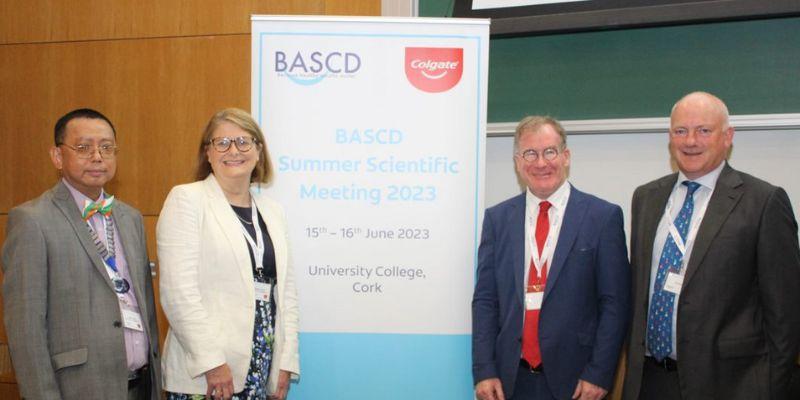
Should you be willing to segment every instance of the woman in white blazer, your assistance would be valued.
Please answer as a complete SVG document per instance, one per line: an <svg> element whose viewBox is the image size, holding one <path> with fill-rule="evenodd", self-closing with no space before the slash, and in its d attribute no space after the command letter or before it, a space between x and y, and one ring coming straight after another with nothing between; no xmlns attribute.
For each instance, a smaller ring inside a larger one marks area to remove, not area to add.
<svg viewBox="0 0 800 400"><path fill-rule="evenodd" d="M272 178L272 168L263 135L256 123L247 112L237 109L226 109L215 114L207 125L198 150L197 182L176 186L169 193L158 220L157 239L160 268L160 300L170 325L162 362L164 385L169 399L285 399L291 378L299 378L298 327L298 307L293 270L289 261L288 234L283 209L260 190Z"/></svg>

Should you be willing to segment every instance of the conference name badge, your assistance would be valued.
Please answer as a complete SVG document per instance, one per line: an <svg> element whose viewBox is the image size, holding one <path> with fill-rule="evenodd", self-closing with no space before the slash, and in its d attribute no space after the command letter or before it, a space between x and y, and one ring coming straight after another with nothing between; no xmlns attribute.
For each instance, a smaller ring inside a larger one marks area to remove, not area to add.
<svg viewBox="0 0 800 400"><path fill-rule="evenodd" d="M683 276L673 272L669 272L666 280L664 286L664 290L673 294L678 295L681 291L683 283L684 278Z"/></svg>
<svg viewBox="0 0 800 400"><path fill-rule="evenodd" d="M533 291L531 292L527 292L525 296L525 304L526 310L540 310L543 300L544 295L544 291Z"/></svg>
<svg viewBox="0 0 800 400"><path fill-rule="evenodd" d="M255 288L255 296L256 300L267 302L270 300L271 289L271 285L266 283L258 282L254 282Z"/></svg>
<svg viewBox="0 0 800 400"><path fill-rule="evenodd" d="M132 329L138 331L143 331L143 325L142 320L140 314L136 311L129 310L122 308L122 315L125 328Z"/></svg>

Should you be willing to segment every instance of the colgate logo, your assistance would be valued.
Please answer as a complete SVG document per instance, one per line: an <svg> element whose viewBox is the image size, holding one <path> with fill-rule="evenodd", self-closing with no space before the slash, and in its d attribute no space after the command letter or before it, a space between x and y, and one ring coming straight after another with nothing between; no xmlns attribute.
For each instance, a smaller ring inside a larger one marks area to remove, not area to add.
<svg viewBox="0 0 800 400"><path fill-rule="evenodd" d="M410 83L415 87L425 92L436 93L449 90L459 82L463 71L463 48L434 48L406 47L405 52L405 73Z"/></svg>

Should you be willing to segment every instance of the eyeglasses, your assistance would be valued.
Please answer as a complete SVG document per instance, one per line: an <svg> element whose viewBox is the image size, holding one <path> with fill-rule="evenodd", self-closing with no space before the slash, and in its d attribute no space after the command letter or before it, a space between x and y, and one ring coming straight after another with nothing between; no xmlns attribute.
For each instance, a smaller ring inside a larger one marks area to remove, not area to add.
<svg viewBox="0 0 800 400"><path fill-rule="evenodd" d="M516 155L528 162L534 162L538 160L540 155L536 150L528 149ZM560 153L558 149L554 147L549 147L542 151L541 155L545 160L550 161L554 160Z"/></svg>
<svg viewBox="0 0 800 400"><path fill-rule="evenodd" d="M227 152L231 148L231 144L235 144L236 148L241 152L248 152L254 145L259 143L258 139L250 136L240 136L235 138L225 137L219 137L211 139L209 143L216 151L222 153Z"/></svg>
<svg viewBox="0 0 800 400"><path fill-rule="evenodd" d="M102 159L113 159L118 151L118 148L115 144L107 143L97 146L85 144L79 144L75 146L72 146L62 142L59 146L63 145L69 148L75 152L78 158L83 159L91 159L94 155L98 151Z"/></svg>

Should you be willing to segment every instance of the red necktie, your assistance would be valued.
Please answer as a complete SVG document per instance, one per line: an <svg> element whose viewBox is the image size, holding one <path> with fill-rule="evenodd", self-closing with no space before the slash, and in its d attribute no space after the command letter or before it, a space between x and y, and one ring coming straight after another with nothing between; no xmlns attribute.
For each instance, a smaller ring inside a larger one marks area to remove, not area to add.
<svg viewBox="0 0 800 400"><path fill-rule="evenodd" d="M540 310L526 310L523 329L522 344L522 353L523 357L531 367L536 367L540 365L542 361L538 337L538 326ZM544 251L544 247L549 231L549 222L548 211L552 204L546 201L542 201L539 205L539 213L537 219L535 235L537 247L541 255ZM539 275L532 258L531 259L526 293L530 291L544 291L547 275L547 263L542 265L541 275Z"/></svg>

